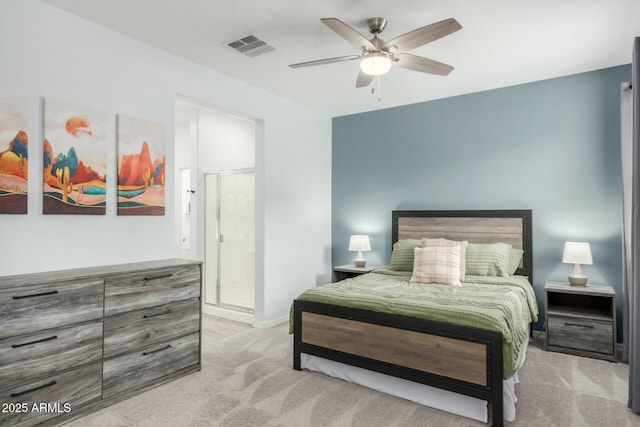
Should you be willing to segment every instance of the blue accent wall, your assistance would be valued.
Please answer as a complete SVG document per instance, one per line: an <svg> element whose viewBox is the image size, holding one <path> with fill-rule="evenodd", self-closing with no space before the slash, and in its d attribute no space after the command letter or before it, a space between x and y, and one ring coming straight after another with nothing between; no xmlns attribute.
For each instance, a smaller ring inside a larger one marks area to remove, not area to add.
<svg viewBox="0 0 640 427"><path fill-rule="evenodd" d="M622 219L620 149L620 85L631 78L631 65L625 65L591 72L417 104L334 118L332 150L332 260L334 265L351 263L356 254L347 251L349 236L353 234L369 234L373 251L365 253L368 265L388 265L391 249L391 211L405 209L531 209L533 213L534 284L542 319L544 315L544 283L548 280L566 281L573 266L561 263L564 241L586 241L591 243L594 265L582 267L591 284L610 284L616 290L619 325L621 320L621 229ZM541 319L535 329L543 329Z"/></svg>

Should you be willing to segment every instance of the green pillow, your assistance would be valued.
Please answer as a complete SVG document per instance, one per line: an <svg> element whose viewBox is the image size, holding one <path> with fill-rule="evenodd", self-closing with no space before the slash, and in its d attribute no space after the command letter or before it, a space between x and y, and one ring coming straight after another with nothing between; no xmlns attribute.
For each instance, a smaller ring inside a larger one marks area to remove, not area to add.
<svg viewBox="0 0 640 427"><path fill-rule="evenodd" d="M515 273L519 266L522 257L524 252L522 249L512 248L511 248L509 256L509 271L510 275L516 274Z"/></svg>
<svg viewBox="0 0 640 427"><path fill-rule="evenodd" d="M421 247L422 243L421 239L402 239L393 244L393 248L390 261L390 268L394 270L403 271L413 271L414 263L414 248Z"/></svg>
<svg viewBox="0 0 640 427"><path fill-rule="evenodd" d="M469 243L467 249L465 257L466 271L466 275L487 276L496 276L505 277L510 275L510 257L511 245L503 243L480 244L474 243Z"/></svg>

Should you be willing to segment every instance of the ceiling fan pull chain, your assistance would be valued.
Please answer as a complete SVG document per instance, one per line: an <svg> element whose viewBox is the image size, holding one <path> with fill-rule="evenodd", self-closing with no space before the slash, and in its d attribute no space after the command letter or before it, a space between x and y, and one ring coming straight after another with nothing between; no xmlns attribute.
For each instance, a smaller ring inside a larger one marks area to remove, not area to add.
<svg viewBox="0 0 640 427"><path fill-rule="evenodd" d="M377 76L377 97L379 103L381 101L380 86L380 76ZM376 89L372 87L371 89L371 93L372 95L376 95Z"/></svg>

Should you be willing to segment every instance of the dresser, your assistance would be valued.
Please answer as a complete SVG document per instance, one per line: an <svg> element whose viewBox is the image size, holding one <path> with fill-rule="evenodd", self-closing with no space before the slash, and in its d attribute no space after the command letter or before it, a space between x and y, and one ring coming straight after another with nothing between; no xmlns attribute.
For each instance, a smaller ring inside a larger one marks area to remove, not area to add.
<svg viewBox="0 0 640 427"><path fill-rule="evenodd" d="M55 425L78 417L200 369L201 327L201 262L169 259L155 261L0 277L0 426L28 426L43 423Z"/></svg>

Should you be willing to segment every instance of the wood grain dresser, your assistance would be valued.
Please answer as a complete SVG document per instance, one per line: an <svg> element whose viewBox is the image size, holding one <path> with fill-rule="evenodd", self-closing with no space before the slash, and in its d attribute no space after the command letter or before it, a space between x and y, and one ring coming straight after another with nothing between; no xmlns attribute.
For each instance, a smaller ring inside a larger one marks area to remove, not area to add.
<svg viewBox="0 0 640 427"><path fill-rule="evenodd" d="M0 426L56 425L87 414L154 387L200 369L201 327L201 307L200 302L202 281L201 262L170 259L155 261L0 277Z"/></svg>

